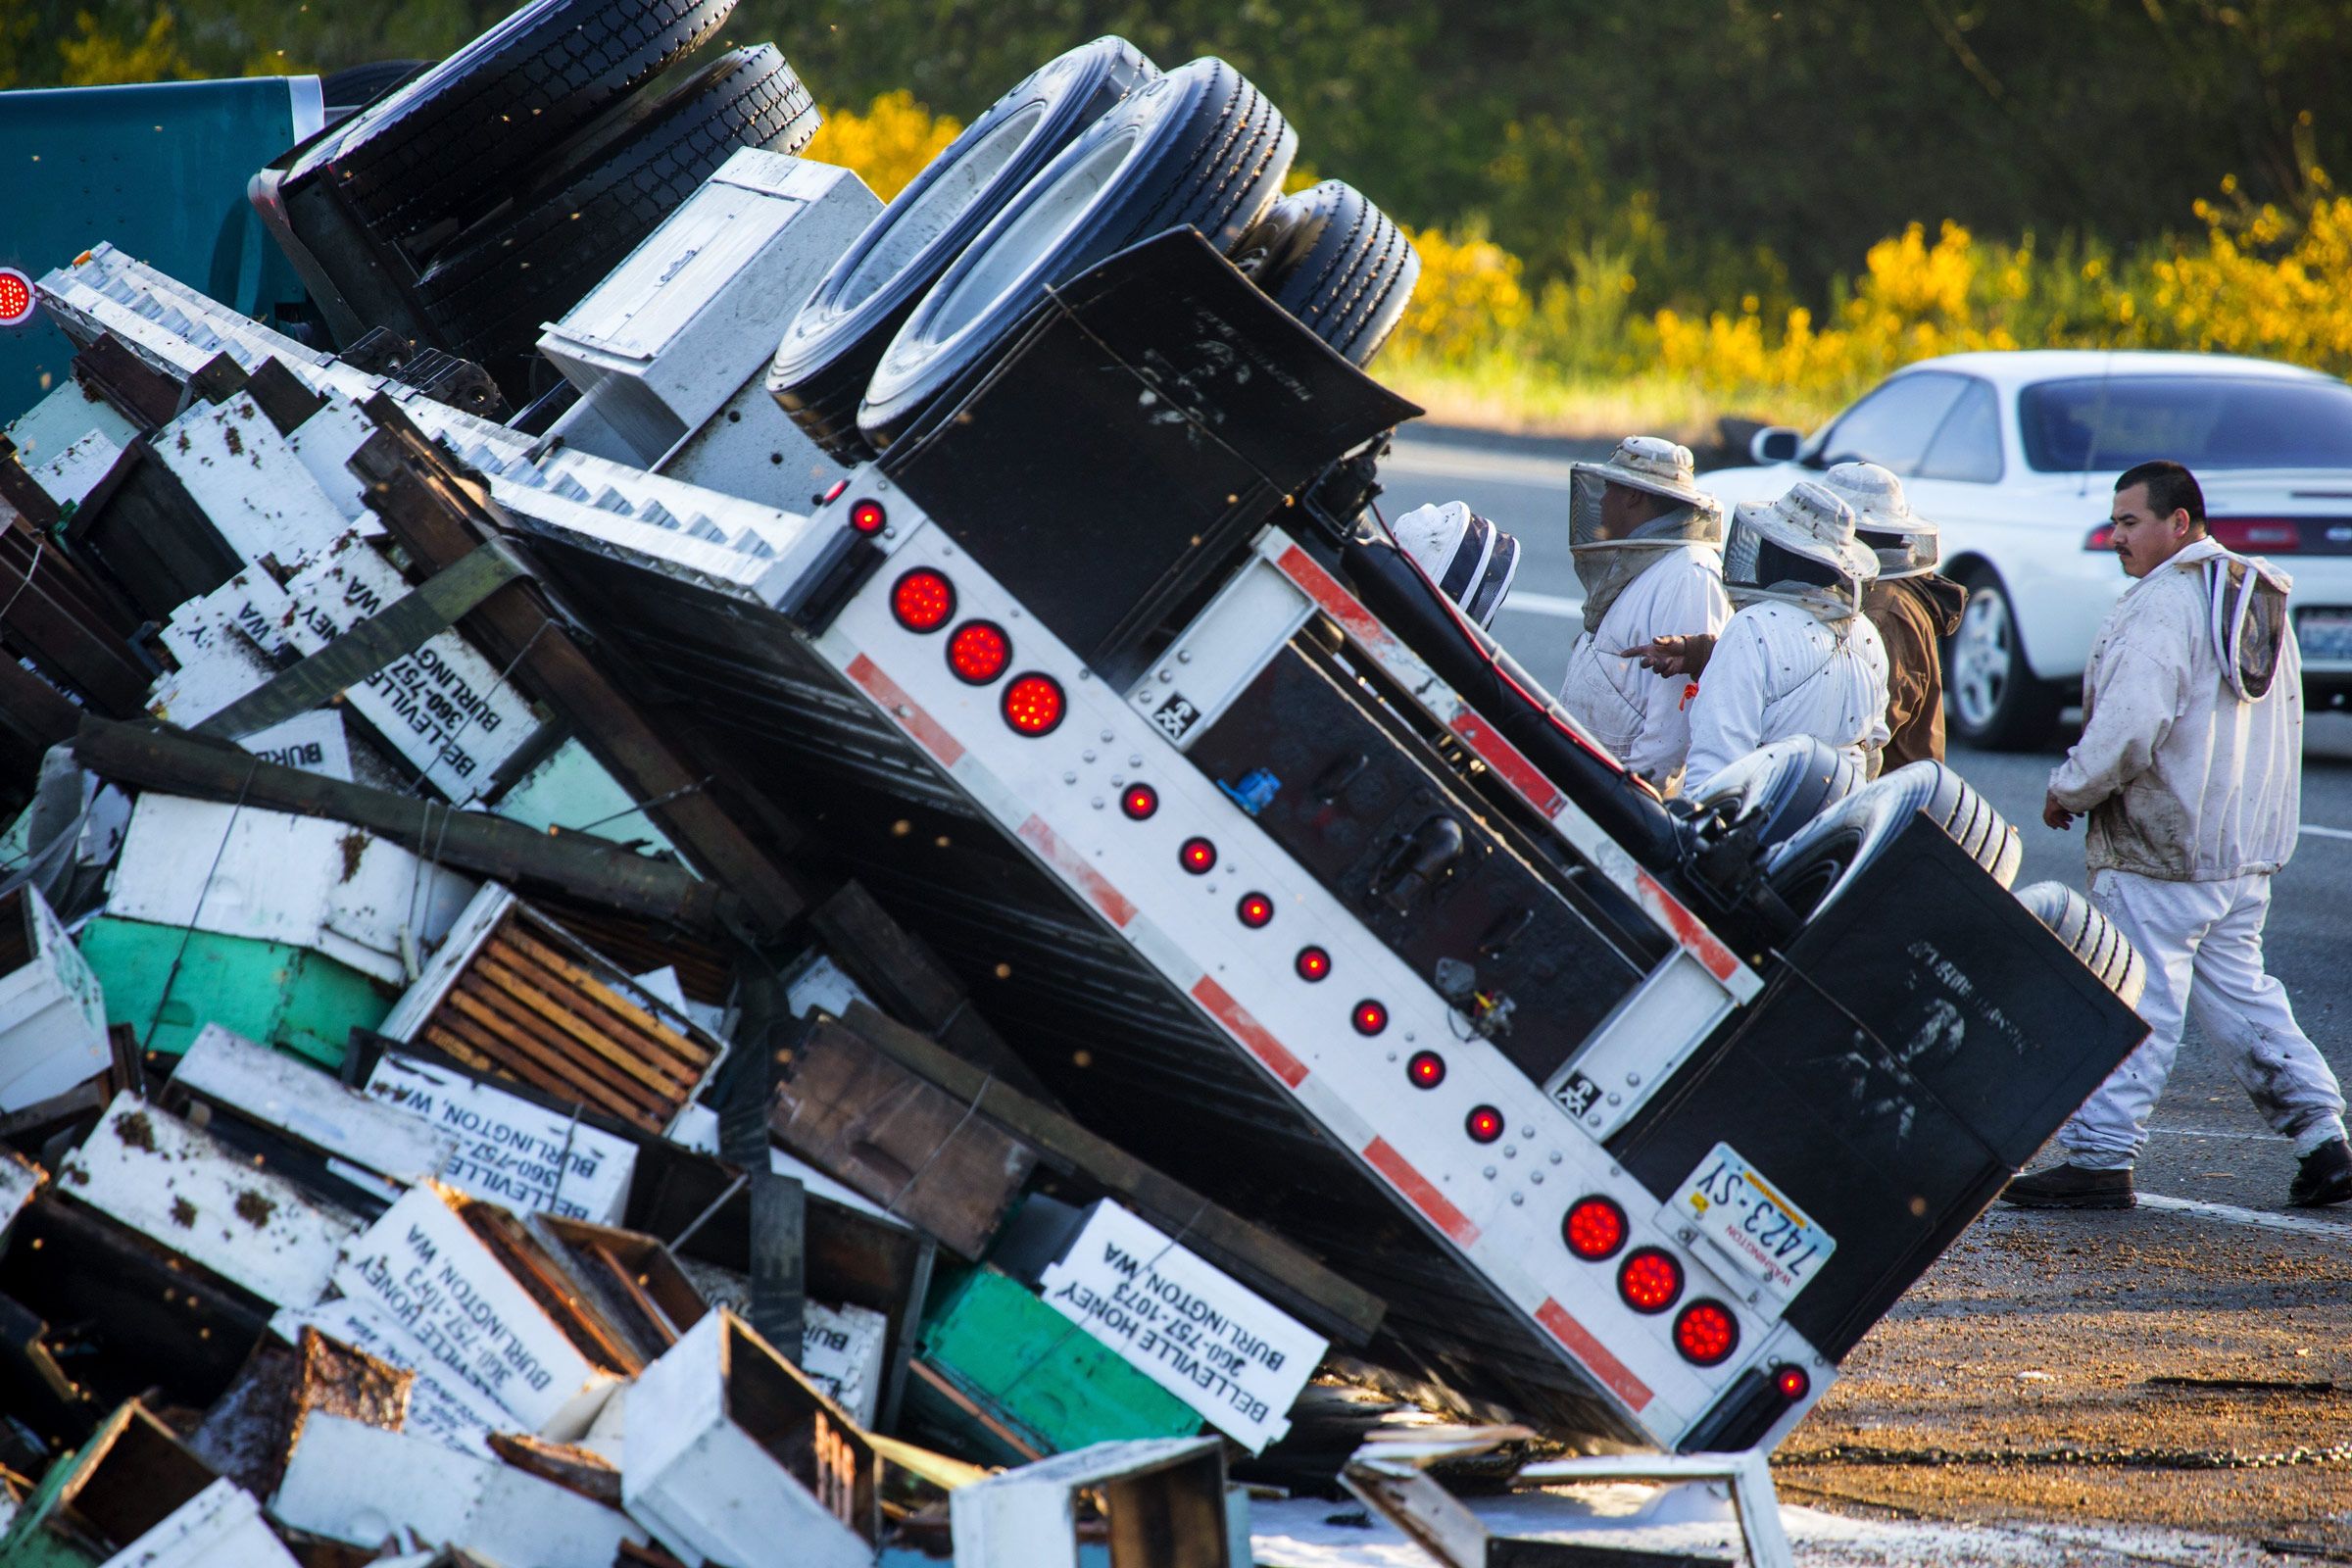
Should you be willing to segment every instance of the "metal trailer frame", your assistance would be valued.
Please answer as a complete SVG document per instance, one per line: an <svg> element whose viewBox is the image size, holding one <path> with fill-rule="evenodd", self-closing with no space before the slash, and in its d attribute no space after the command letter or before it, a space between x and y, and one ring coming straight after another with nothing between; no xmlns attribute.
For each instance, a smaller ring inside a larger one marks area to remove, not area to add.
<svg viewBox="0 0 2352 1568"><path fill-rule="evenodd" d="M1262 525L1174 640L1107 681L892 476L897 464L859 467L808 517L771 513L732 544L632 515L630 493L667 483L665 505L720 514L743 503L544 447L306 352L104 248L41 283L45 302L82 337L113 331L184 377L217 348L245 364L275 354L312 384L356 397L389 389L416 421L484 472L543 570L619 651L640 681L749 772L812 805L830 858L940 949L1075 1112L1225 1203L1320 1252L1390 1304L1375 1354L1447 1389L1610 1442L1676 1446L1728 1445L1768 1448L1822 1396L1846 1347L1809 1340L1609 1146L1702 1049L1716 1061L1776 991L1654 867L1641 863L1282 525ZM1390 738L1457 780L1465 804L1505 820L1548 879L1590 874L1650 924L1655 960L1575 1058L1586 1082L1539 1084L1462 1026L1457 1008L1271 838L1243 800L1189 762L1158 715L1175 667L1222 672L1199 688L1204 712L1300 638L1314 639L1357 676ZM1677 1353L1670 1315L1635 1312L1611 1286L1617 1270L1575 1259L1560 1243L1563 1209L1588 1194L1612 1198L1628 1220L1627 1251L1655 1248L1739 1323L1738 1353L1710 1367ZM1014 649L1004 680L976 687L950 669L939 632L911 630L893 615L892 585L921 567L953 582L956 621L993 620ZM1876 1285L1879 1310L1992 1196L1977 1170ZM1030 672L1057 682L1067 712L1049 734L1016 734L1001 710L1007 681ZM2010 937L2076 966L1994 883L1923 823L1936 847L2009 908ZM1292 962L1301 941L1326 950L1331 981L1303 980ZM1261 930L1235 923L1241 895L1263 894L1276 913ZM1156 790L1156 809L1139 821L1120 809L1121 792L1141 781ZM586 474L619 502L592 508L564 498ZM1465 1136L1466 1119L1482 1108L1500 1118L1494 1143ZM1213 843L1213 867L1188 869L1179 857L1193 838ZM1773 1403L1768 1391L1785 1369L1802 1369L1801 1390ZM1408 1077L1408 1057L1440 1055L1440 1082ZM1377 1030L1350 1023L1365 1000L1385 1009ZM195 320L195 342L157 317Z"/></svg>

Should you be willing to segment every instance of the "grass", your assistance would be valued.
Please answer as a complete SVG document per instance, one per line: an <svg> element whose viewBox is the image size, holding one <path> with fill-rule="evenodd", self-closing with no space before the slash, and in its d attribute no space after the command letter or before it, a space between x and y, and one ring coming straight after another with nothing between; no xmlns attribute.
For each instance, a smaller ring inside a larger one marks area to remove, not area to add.
<svg viewBox="0 0 2352 1568"><path fill-rule="evenodd" d="M1665 435L1697 447L1717 440L1719 419L1727 414L1811 428L1837 410L1793 391L1776 396L1768 406L1727 409L1721 393L1661 370L1625 377L1580 376L1494 350L1463 360L1442 360L1405 353L1387 354L1374 363L1375 372L1384 383L1425 409L1430 421L1528 434L1615 439L1631 433Z"/></svg>

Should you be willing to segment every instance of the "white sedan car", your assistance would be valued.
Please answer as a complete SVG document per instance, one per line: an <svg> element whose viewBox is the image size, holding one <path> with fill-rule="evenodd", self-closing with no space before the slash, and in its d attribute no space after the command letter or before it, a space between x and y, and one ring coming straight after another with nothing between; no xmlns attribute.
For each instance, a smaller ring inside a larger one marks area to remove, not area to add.
<svg viewBox="0 0 2352 1568"><path fill-rule="evenodd" d="M1902 476L1914 509L1941 525L1944 570L1971 590L1961 628L1944 652L1950 719L1956 737L1986 748L2029 748L2046 740L2062 709L2077 703L2088 648L2102 619L2129 582L2111 554L2106 524L2116 475L2144 460L2175 459L2199 477L2214 537L2232 550L2270 558L2295 579L2290 601L2312 709L2343 705L2352 691L2352 385L2312 370L2245 358L2154 352L2027 351L1960 354L1919 362L1893 374L1809 438L1786 426L1760 431L1750 447L1755 466L1713 471L1701 480L1727 504L1766 500L1838 461L1878 462Z"/></svg>

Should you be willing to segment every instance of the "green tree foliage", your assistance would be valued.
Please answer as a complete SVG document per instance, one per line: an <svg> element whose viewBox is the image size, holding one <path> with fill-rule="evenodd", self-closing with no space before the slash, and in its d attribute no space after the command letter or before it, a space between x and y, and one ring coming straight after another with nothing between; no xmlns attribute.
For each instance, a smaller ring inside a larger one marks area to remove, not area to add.
<svg viewBox="0 0 2352 1568"><path fill-rule="evenodd" d="M1954 219L1984 234L2076 233L2126 246L2179 227L2191 201L2234 174L2254 201L2306 202L2310 168L2352 169L2352 44L2341 0L744 0L724 30L732 41L775 39L824 103L861 105L894 88L965 121L1046 57L1094 35L1122 33L1166 66L1208 52L1229 58L1273 96L1298 127L1304 164L1354 182L1408 222L1479 225L1526 263L1531 280L1634 277L1633 307L1753 294L1816 301L1871 243L1916 220ZM25 86L152 61L157 74L317 69L445 53L503 15L502 0L0 0L0 66Z"/></svg>

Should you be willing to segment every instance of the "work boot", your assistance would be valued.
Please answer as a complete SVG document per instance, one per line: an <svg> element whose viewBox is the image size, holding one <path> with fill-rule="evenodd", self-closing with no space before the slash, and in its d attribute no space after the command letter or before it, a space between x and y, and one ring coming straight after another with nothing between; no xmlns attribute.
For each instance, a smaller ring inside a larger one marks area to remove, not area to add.
<svg viewBox="0 0 2352 1568"><path fill-rule="evenodd" d="M2014 1178L1999 1195L2001 1201L2020 1207L2084 1209L2132 1209L2136 1203L2131 1169L2099 1170L2064 1163Z"/></svg>
<svg viewBox="0 0 2352 1568"><path fill-rule="evenodd" d="M2288 1199L2291 1206L2313 1207L2340 1203L2352 1199L2352 1149L2342 1137L2328 1142L2300 1159L2298 1173L2290 1185Z"/></svg>

